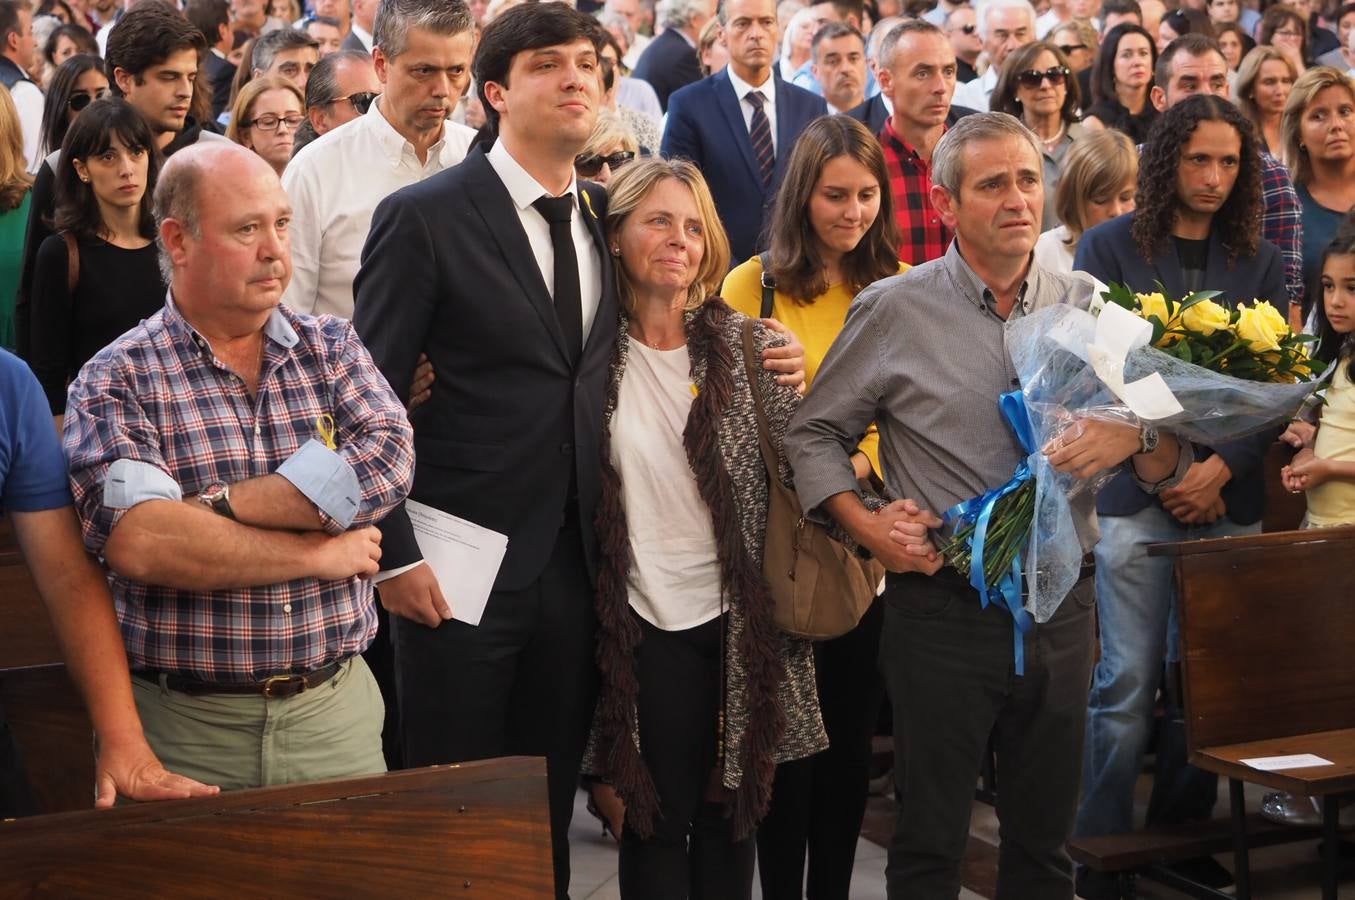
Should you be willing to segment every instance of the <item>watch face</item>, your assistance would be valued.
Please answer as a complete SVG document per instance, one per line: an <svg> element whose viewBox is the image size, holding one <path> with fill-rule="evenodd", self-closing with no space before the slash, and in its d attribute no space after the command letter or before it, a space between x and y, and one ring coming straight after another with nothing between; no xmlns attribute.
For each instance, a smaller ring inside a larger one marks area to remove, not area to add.
<svg viewBox="0 0 1355 900"><path fill-rule="evenodd" d="M213 482L203 489L200 496L209 502L214 502L222 498L226 492L226 485L221 482Z"/></svg>

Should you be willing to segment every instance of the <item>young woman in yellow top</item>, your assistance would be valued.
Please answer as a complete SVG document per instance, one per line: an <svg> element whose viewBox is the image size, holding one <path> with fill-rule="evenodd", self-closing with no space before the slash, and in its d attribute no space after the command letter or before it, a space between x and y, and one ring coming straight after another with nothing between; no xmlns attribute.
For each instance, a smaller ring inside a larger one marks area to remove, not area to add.
<svg viewBox="0 0 1355 900"><path fill-rule="evenodd" d="M853 297L869 284L909 268L897 260L898 237L887 170L879 142L862 124L843 114L816 119L796 140L768 227L769 251L736 267L725 279L720 295L730 306L746 315L777 318L799 337L805 348L806 385L811 389L818 368L841 329ZM866 800L871 740L883 697L883 686L876 668L881 612L878 600L855 630L842 637L816 645L815 657L823 716L831 747L815 757L778 766L770 812L758 831L758 853L763 895L770 900L802 896L806 851L809 859L809 896L847 896ZM877 437L867 433L853 458L859 478L878 470ZM764 290L771 289L771 309L764 308Z"/></svg>

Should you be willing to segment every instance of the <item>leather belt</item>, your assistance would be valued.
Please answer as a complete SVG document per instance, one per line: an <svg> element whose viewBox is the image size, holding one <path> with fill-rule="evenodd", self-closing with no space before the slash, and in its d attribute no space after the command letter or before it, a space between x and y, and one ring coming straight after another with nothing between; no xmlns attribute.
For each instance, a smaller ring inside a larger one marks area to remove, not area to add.
<svg viewBox="0 0 1355 900"><path fill-rule="evenodd" d="M159 684L161 675L165 676L164 685L171 690L192 695L225 694L240 695L259 695L271 699L287 698L324 684L335 676L348 658L343 658L306 673L288 673L269 676L259 682L207 682L172 673L149 670L133 670L132 675L143 680Z"/></svg>

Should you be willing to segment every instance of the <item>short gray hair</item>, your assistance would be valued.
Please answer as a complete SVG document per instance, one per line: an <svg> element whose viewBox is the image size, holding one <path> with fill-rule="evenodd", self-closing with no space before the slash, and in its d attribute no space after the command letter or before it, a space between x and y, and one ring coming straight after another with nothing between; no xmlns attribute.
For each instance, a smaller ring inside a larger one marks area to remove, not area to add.
<svg viewBox="0 0 1355 900"><path fill-rule="evenodd" d="M931 162L931 181L955 197L959 198L961 185L965 176L963 154L964 148L978 142L1014 138L1027 141L1038 161L1044 159L1035 135L1021 121L1006 113L988 112L964 116L945 132L933 151ZM1036 168L1043 179L1043 162Z"/></svg>
<svg viewBox="0 0 1355 900"><path fill-rule="evenodd" d="M1034 32L1037 15L1033 5L1027 0L983 0L976 7L976 17L978 32L981 38L986 39L988 35L987 19L991 12L1000 9L1021 9L1027 13L1032 30L1030 37L1032 41L1037 39Z"/></svg>
<svg viewBox="0 0 1355 900"><path fill-rule="evenodd" d="M693 19L700 15L706 14L709 8L707 0L659 0L655 10L660 25L666 28L685 28L692 24Z"/></svg>
<svg viewBox="0 0 1355 900"><path fill-rule="evenodd" d="M624 38L628 49L634 42L635 33L628 17L620 12L605 10L597 15L599 23L604 29L618 28Z"/></svg>
<svg viewBox="0 0 1355 900"><path fill-rule="evenodd" d="M905 18L889 30L879 45L879 55L876 61L877 67L892 70L897 52L897 45L904 36L910 34L930 34L939 36L944 38L944 33L939 27L927 20L918 18Z"/></svg>
<svg viewBox="0 0 1355 900"><path fill-rule="evenodd" d="M901 16L891 16L884 18L877 22L871 31L867 41L866 54L869 59L878 62L880 57L880 52L885 39L894 28L906 19Z"/></svg>
<svg viewBox="0 0 1355 900"><path fill-rule="evenodd" d="M461 0L381 0L375 20L373 46L380 48L387 59L395 59L407 50L408 34L410 27L422 29L441 36L450 36L473 30L474 20L466 3Z"/></svg>
<svg viewBox="0 0 1355 900"><path fill-rule="evenodd" d="M201 226L197 206L198 189L204 167L197 159L198 153L175 154L162 168L154 190L152 210L157 230L158 264L164 281L167 285L173 282L174 266L159 232L166 219L174 219L194 238L201 238Z"/></svg>
<svg viewBox="0 0 1355 900"><path fill-rule="evenodd" d="M319 44L317 40L305 32L288 27L265 33L255 40L250 63L252 68L266 74L280 53L290 50L307 47L318 50Z"/></svg>

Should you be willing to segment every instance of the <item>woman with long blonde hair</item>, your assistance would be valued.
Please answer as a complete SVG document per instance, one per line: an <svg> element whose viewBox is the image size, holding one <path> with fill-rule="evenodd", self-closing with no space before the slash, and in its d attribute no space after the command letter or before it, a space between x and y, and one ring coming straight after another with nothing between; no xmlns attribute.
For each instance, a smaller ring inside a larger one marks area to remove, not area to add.
<svg viewBox="0 0 1355 900"><path fill-rule="evenodd" d="M9 350L15 347L14 316L15 300L21 272L25 236L34 179L27 171L28 165L24 155L22 133L17 110L8 92L0 89L0 345Z"/></svg>

